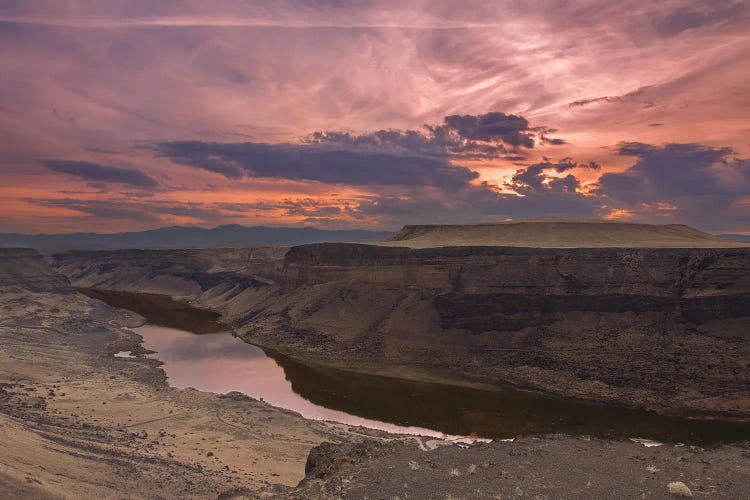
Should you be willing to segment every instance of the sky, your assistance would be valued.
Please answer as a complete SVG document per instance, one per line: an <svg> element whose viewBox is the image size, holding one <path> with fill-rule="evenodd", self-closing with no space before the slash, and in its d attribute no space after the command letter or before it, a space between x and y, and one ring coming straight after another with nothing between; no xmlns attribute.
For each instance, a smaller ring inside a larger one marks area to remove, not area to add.
<svg viewBox="0 0 750 500"><path fill-rule="evenodd" d="M0 5L0 232L51 233L83 231L116 232L176 225L214 226L224 224L389 229L417 223L472 223L547 216L657 223L684 223L713 233L750 233L750 2L730 0L695 1L673 0L380 1L98 0L1 0Z"/></svg>

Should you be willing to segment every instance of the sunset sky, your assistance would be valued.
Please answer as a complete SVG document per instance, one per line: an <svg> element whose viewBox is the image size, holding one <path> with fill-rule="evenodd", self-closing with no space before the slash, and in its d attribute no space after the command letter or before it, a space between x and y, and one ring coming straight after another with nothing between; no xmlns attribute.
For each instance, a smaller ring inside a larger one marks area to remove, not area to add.
<svg viewBox="0 0 750 500"><path fill-rule="evenodd" d="M136 231L170 225L213 226L223 224L393 229L409 223L463 223L550 216L687 224L712 232L750 233L750 1L536 1L351 1L1 0L0 5L0 232Z"/></svg>

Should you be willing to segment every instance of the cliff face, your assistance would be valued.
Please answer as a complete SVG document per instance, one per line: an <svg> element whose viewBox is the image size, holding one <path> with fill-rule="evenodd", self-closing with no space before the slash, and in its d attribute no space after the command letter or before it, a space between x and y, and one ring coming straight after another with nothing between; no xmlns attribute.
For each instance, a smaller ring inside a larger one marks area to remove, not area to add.
<svg viewBox="0 0 750 500"><path fill-rule="evenodd" d="M250 341L273 348L300 359L414 377L435 373L455 380L513 384L562 395L612 401L674 413L694 412L750 417L750 255L750 249L608 249L558 249L493 247L397 248L344 244L294 246L287 252L252 249L187 251L83 252L55 256L55 265L78 286L166 293L218 310Z"/></svg>

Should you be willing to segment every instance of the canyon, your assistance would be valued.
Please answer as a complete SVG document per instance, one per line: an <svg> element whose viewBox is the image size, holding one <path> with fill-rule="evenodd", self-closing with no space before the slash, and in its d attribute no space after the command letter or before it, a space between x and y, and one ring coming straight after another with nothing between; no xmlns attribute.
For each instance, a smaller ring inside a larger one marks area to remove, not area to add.
<svg viewBox="0 0 750 500"><path fill-rule="evenodd" d="M651 248L587 247L585 238L578 248L483 246L449 246L425 248L396 247L392 238L383 245L315 244L290 247L177 250L134 250L66 253L52 256L53 266L79 288L160 293L215 312L244 340L305 362L382 375L487 388L505 385L566 397L606 402L673 415L744 418L750 416L750 346L747 327L750 317L750 248L734 241L719 249L720 241L690 233L698 245L711 243L715 248ZM560 239L566 223L545 221L541 233ZM613 231L604 225L572 223L573 234L580 232L580 225L606 236ZM645 234L644 241L658 241L664 229L656 225L654 235Z"/></svg>
<svg viewBox="0 0 750 500"><path fill-rule="evenodd" d="M361 498L375 491L388 497L430 496L464 498L538 496L566 498L665 497L677 482L695 496L741 497L748 489L750 398L748 329L750 322L750 247L679 230L696 244L663 240L657 245L649 228L624 228L653 246L608 246L596 243L614 239L607 225L584 228L600 234L574 248L548 245L572 227L544 220L533 247L495 245L507 236L504 228L479 246L471 234L440 236L443 246L422 246L446 228L408 230L380 244L325 243L286 247L79 251L47 255L28 249L0 249L0 424L4 445L0 455L0 494L5 497L302 498ZM311 420L240 393L217 394L170 386L158 358L143 357L142 339L131 330L145 322L140 314L106 305L122 292L171 310L168 318L208 333L230 325L235 335L283 361L288 377L297 372L298 390L314 399L318 379L368 381L371 376L454 387L465 395L517 389L549 398L656 412L661 415L695 419L695 427L732 427L734 434L704 444L691 440L661 444L578 435L549 434L554 428L527 429L513 439L462 443ZM126 350L136 357L115 357Z"/></svg>

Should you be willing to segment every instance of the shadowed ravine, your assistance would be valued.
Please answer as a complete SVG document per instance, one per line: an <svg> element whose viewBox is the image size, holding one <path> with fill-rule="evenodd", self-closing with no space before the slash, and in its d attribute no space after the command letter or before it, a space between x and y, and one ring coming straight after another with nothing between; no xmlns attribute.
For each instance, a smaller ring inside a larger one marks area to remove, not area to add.
<svg viewBox="0 0 750 500"><path fill-rule="evenodd" d="M116 308L126 309L136 312L144 318L149 324L190 331L195 334L208 334L228 331L228 327L218 321L220 315L212 311L194 308L163 295L148 293L116 292L96 289L78 288L77 291L92 298L101 300Z"/></svg>
<svg viewBox="0 0 750 500"><path fill-rule="evenodd" d="M272 403L305 414L315 405L359 417L409 427L425 428L453 435L474 435L493 438L509 438L519 435L558 433L593 436L612 439L645 438L661 441L700 444L741 441L750 438L750 425L731 422L664 417L650 412L548 397L516 390L486 391L462 387L362 374L303 363L268 349L264 352L237 339L213 336L223 346L209 351L198 344L204 336L181 335L179 343L164 343L155 356L164 362L163 368L174 384L180 366L187 372L192 365L207 376L192 377L190 385L198 389L219 392L247 388L244 392ZM80 289L82 293L104 301L115 307L129 309L142 315L150 324L199 333L217 332L227 328L218 322L215 313L194 308L160 295ZM243 363L256 363L266 355L276 362L256 366L252 376L266 379L266 389L261 389L251 380L231 380L230 367ZM314 405L280 393L289 391L289 382L292 391ZM140 329L148 346L148 331ZM322 412L317 418L336 418ZM189 345L193 338L196 346Z"/></svg>

